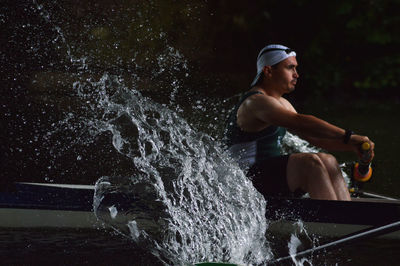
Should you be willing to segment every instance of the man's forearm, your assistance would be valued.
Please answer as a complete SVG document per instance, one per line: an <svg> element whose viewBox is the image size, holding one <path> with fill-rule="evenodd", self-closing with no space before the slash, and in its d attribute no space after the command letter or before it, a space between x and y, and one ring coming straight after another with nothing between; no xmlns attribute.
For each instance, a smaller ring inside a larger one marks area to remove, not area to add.
<svg viewBox="0 0 400 266"><path fill-rule="evenodd" d="M351 145L345 144L342 140L338 139L334 139L316 138L303 138L306 140L311 144L320 148L330 151L354 151L354 147Z"/></svg>
<svg viewBox="0 0 400 266"><path fill-rule="evenodd" d="M310 115L305 115L299 114L296 119L295 128L292 128L292 130L305 137L314 138L321 138L325 139L340 140L344 138L345 130L340 128L325 121L314 116ZM291 128L288 129L291 130Z"/></svg>

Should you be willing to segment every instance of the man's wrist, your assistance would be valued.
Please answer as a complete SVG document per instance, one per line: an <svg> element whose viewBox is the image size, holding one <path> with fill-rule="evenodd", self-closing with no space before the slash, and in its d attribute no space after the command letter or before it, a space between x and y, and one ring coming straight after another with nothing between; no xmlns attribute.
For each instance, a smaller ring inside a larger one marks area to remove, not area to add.
<svg viewBox="0 0 400 266"><path fill-rule="evenodd" d="M345 144L349 144L348 143L351 137L354 133L353 131L346 129L345 131L345 135L343 137L343 141Z"/></svg>

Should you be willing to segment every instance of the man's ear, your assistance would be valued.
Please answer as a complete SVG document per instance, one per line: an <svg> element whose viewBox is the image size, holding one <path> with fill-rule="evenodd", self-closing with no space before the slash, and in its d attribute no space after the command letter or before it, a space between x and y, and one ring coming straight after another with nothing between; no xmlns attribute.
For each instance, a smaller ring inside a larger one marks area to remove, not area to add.
<svg viewBox="0 0 400 266"><path fill-rule="evenodd" d="M263 68L263 72L265 76L271 76L272 74L272 67L270 66L264 66Z"/></svg>

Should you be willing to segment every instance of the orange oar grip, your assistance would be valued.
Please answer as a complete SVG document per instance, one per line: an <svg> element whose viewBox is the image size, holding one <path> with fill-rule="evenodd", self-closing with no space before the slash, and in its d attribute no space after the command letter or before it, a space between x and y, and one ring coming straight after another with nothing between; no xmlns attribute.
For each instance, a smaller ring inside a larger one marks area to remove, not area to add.
<svg viewBox="0 0 400 266"><path fill-rule="evenodd" d="M366 174L361 174L359 170L360 164L358 163L356 163L354 167L354 171L353 175L355 180L357 181L364 182L368 181L372 176L372 169L369 165L368 167L368 170Z"/></svg>

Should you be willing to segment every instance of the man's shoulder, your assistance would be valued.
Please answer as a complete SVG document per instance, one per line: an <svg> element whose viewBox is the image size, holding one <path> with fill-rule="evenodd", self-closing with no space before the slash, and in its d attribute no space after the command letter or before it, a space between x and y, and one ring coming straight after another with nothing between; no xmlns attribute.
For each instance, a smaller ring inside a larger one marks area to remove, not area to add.
<svg viewBox="0 0 400 266"><path fill-rule="evenodd" d="M247 104L251 105L255 104L256 105L261 105L261 106L265 105L269 106L270 105L283 104L285 105L290 104L286 99L282 98L282 97L278 99L270 95L263 93L258 93L260 94L255 94L251 96L247 99ZM284 101L281 101L281 99L284 99Z"/></svg>
<svg viewBox="0 0 400 266"><path fill-rule="evenodd" d="M246 100L250 101L248 102L257 101L263 101L268 100L266 101L273 100L275 99L271 96L263 92L259 91L250 91L251 93L252 94L248 96Z"/></svg>
<svg viewBox="0 0 400 266"><path fill-rule="evenodd" d="M292 110L292 111L296 112L295 108L293 106L286 98L282 97L281 96L281 101L282 105L284 105L288 110Z"/></svg>
<svg viewBox="0 0 400 266"><path fill-rule="evenodd" d="M292 111L297 113L297 112L293 106L287 99L282 97L278 98L276 98L270 95L266 94L257 94L250 97L248 98L244 104L244 109L250 112L255 112L265 110L265 111L270 110L276 110L278 111L283 108L284 109Z"/></svg>

